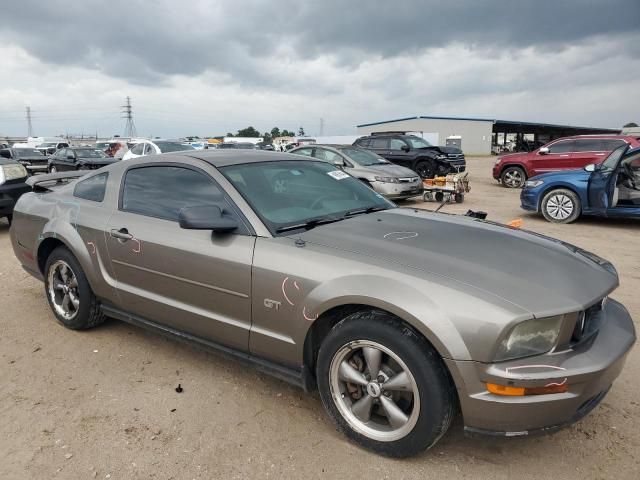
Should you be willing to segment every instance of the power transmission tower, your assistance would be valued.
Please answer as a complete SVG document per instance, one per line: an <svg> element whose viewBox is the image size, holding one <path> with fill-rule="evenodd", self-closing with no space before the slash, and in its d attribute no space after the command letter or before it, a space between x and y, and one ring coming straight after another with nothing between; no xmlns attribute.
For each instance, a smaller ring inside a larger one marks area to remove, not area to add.
<svg viewBox="0 0 640 480"><path fill-rule="evenodd" d="M121 106L122 110L123 116L126 120L125 130L124 132L124 136L129 138L137 136L133 118L131 101L129 96L127 96L125 105Z"/></svg>
<svg viewBox="0 0 640 480"><path fill-rule="evenodd" d="M32 137L33 135L31 112L30 106L26 106L26 115L28 130L28 137Z"/></svg>

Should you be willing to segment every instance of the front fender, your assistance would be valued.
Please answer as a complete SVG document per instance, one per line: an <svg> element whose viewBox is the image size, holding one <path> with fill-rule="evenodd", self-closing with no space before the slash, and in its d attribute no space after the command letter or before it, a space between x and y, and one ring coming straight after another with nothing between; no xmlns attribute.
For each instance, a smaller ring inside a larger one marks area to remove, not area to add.
<svg viewBox="0 0 640 480"><path fill-rule="evenodd" d="M391 278L366 275L350 275L322 283L312 290L307 297L306 302L313 314L320 316L333 308L345 305L364 305L384 310L404 320L424 335L443 358L470 358L470 354L462 338L449 317L438 302L433 301L429 296L411 285Z"/></svg>

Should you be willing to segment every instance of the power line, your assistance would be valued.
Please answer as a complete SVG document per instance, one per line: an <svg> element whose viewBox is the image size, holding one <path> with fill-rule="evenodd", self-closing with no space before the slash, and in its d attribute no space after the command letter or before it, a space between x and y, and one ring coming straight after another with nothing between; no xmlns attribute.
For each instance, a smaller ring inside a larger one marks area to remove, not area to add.
<svg viewBox="0 0 640 480"><path fill-rule="evenodd" d="M32 137L33 136L33 132L31 115L31 111L30 106L26 106L26 113L28 132L28 137Z"/></svg>
<svg viewBox="0 0 640 480"><path fill-rule="evenodd" d="M126 118L126 123L124 132L124 136L129 138L137 136L136 131L135 125L133 119L132 107L130 98L128 95L126 98L126 104L122 106L123 110L123 118Z"/></svg>

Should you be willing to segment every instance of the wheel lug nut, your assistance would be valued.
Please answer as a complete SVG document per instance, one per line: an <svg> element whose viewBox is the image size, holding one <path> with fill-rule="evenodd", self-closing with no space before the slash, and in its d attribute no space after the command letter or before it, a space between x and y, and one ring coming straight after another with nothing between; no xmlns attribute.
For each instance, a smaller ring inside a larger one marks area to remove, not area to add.
<svg viewBox="0 0 640 480"><path fill-rule="evenodd" d="M377 381L380 383L384 383L385 379L383 375L380 375L377 377Z"/></svg>
<svg viewBox="0 0 640 480"><path fill-rule="evenodd" d="M371 381L371 376L370 374L366 374L365 377L367 381Z"/></svg>

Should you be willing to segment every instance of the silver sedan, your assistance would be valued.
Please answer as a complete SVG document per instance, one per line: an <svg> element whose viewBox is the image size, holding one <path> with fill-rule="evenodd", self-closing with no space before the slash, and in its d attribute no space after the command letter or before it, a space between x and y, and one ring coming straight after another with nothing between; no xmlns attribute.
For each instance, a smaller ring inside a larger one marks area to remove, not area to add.
<svg viewBox="0 0 640 480"><path fill-rule="evenodd" d="M308 145L293 149L290 153L314 157L331 163L359 179L379 193L390 199L405 199L422 194L422 185L419 176L412 170L389 162L380 156L368 150L349 145Z"/></svg>

